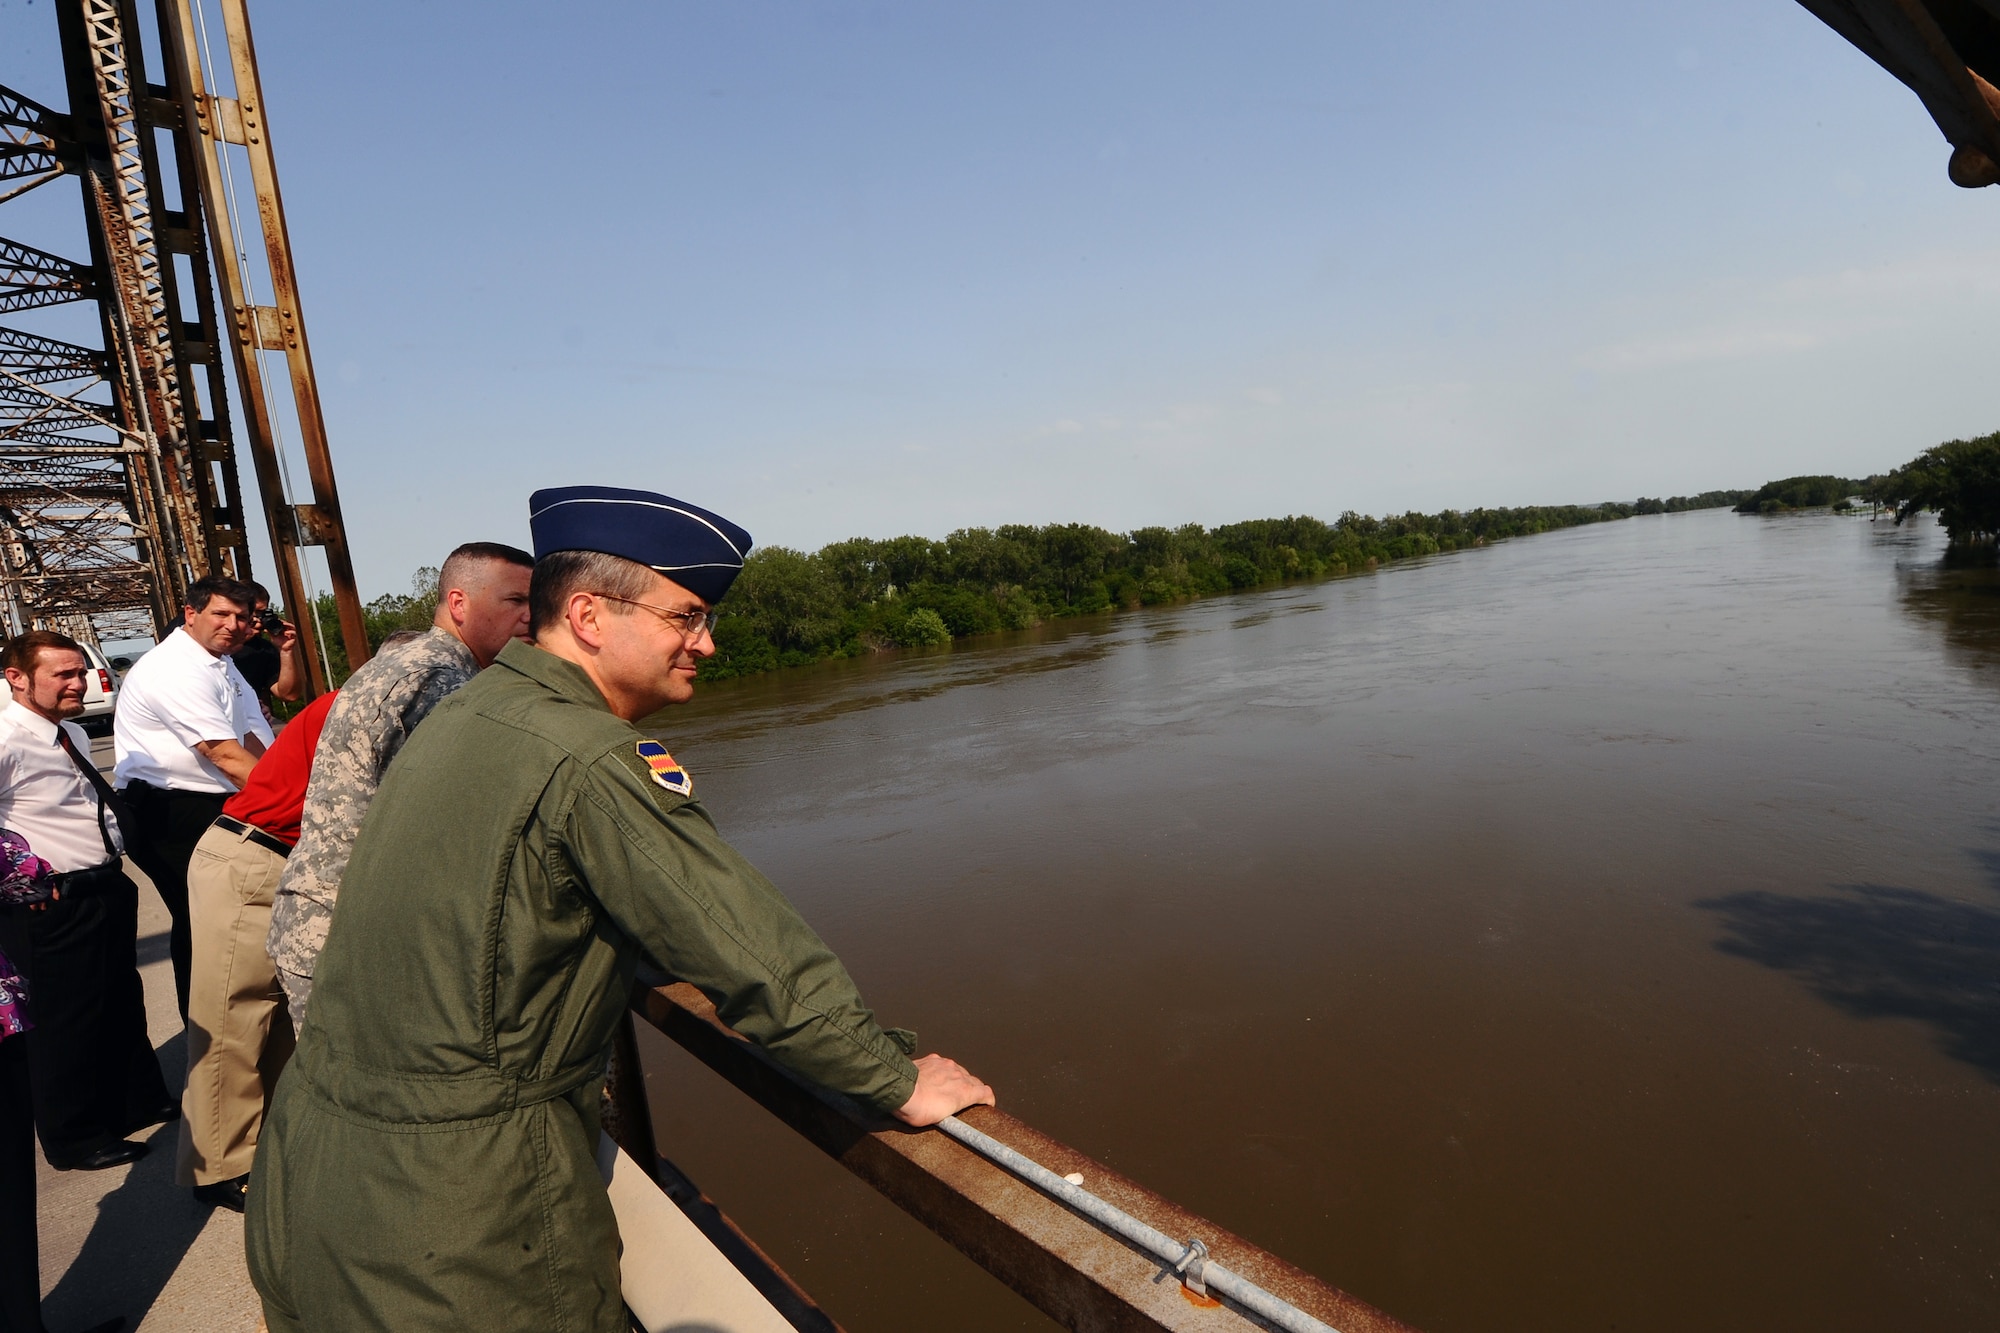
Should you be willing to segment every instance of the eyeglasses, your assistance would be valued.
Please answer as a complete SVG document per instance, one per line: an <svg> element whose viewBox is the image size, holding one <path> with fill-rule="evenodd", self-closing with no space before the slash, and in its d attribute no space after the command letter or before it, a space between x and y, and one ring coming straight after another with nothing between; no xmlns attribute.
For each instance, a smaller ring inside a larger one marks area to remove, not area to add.
<svg viewBox="0 0 2000 1333"><path fill-rule="evenodd" d="M675 626L684 637L691 640L698 639L704 632L712 632L720 613L714 609L673 610L634 600L600 592L594 596L643 608L653 613L669 624Z"/></svg>

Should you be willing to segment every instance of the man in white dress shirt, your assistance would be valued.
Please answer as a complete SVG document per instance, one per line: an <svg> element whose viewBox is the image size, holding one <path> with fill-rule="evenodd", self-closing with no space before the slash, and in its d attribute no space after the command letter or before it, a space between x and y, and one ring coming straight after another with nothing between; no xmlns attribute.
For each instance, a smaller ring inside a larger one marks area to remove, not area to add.
<svg viewBox="0 0 2000 1333"><path fill-rule="evenodd" d="M79 726L64 720L81 712L89 664L76 642L56 632L35 631L13 638L0 657L12 698L0 711L0 825L24 836L35 853L58 870L57 899L38 912L22 906L0 909L0 947L28 982L27 1008L34 1027L18 1039L27 1042L37 1130L46 1159L58 1169L96 1169L128 1162L145 1152L145 1144L122 1142L127 1134L178 1116L150 1042L136 957L137 888L122 870L123 837L115 795L90 762L90 741Z"/></svg>
<svg viewBox="0 0 2000 1333"><path fill-rule="evenodd" d="M255 631L252 590L235 580L212 575L189 586L183 623L133 665L121 686L114 719L115 783L132 818L127 851L152 881L171 915L170 948L180 1012L187 1016L191 952L187 874L193 851L229 796L240 788L273 736L254 693L230 659Z"/></svg>

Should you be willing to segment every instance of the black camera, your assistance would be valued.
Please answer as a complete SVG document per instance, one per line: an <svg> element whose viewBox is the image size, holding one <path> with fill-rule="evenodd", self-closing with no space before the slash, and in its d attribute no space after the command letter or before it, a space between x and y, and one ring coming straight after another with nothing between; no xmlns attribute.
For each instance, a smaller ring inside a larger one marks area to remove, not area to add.
<svg viewBox="0 0 2000 1333"><path fill-rule="evenodd" d="M286 623L281 616L268 610L260 614L259 618L262 631L267 635L275 637L283 633Z"/></svg>

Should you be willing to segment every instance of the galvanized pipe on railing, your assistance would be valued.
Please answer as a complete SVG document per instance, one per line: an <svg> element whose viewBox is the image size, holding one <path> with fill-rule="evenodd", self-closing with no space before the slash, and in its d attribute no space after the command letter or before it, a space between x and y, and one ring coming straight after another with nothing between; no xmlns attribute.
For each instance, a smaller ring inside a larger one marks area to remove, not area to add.
<svg viewBox="0 0 2000 1333"><path fill-rule="evenodd" d="M1206 1247L1195 1236L1179 1242L951 1115L936 1125L939 1130L1148 1252L1164 1264L1162 1277L1169 1272L1201 1294L1219 1293L1223 1298L1290 1333L1339 1333L1336 1329L1207 1258Z"/></svg>

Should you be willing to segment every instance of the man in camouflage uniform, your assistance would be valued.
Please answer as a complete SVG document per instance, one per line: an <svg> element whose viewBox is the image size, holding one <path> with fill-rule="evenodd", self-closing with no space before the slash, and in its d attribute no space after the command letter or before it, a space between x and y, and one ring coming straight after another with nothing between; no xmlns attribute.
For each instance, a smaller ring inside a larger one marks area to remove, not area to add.
<svg viewBox="0 0 2000 1333"><path fill-rule="evenodd" d="M328 714L311 771L298 840L276 889L267 946L285 992L293 1027L303 1025L316 961L326 941L342 879L360 825L389 765L417 725L443 700L491 663L509 640L528 636L528 589L533 560L527 552L499 543L476 542L454 549L439 572L439 601L431 630L415 639L385 648L349 678Z"/></svg>

